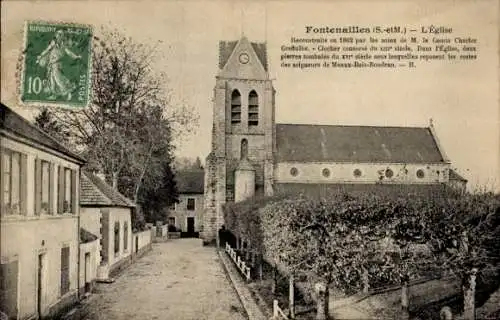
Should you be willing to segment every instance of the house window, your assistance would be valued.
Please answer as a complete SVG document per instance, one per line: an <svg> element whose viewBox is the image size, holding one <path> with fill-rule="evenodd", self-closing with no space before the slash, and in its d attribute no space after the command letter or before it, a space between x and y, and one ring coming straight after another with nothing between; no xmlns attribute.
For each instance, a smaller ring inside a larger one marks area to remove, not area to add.
<svg viewBox="0 0 500 320"><path fill-rule="evenodd" d="M330 176L330 170L328 168L324 168L322 171L322 175L327 178L328 177Z"/></svg>
<svg viewBox="0 0 500 320"><path fill-rule="evenodd" d="M363 174L362 173L360 169L355 169L353 172L354 177L358 178L359 177Z"/></svg>
<svg viewBox="0 0 500 320"><path fill-rule="evenodd" d="M175 226L175 217L168 217L168 225Z"/></svg>
<svg viewBox="0 0 500 320"><path fill-rule="evenodd" d="M0 294L0 310L8 315L8 319L17 319L17 310L18 306L17 299L18 275L18 261L13 261L0 265Z"/></svg>
<svg viewBox="0 0 500 320"><path fill-rule="evenodd" d="M49 213L50 191L51 186L50 171L50 163L46 161L41 161L41 191L40 189L41 195L41 213L45 214Z"/></svg>
<svg viewBox="0 0 500 320"><path fill-rule="evenodd" d="M294 167L293 166L290 170L290 174L293 176L297 176L298 174L298 169Z"/></svg>
<svg viewBox="0 0 500 320"><path fill-rule="evenodd" d="M187 201L187 210L190 211L196 210L195 209L195 199L193 198L188 198Z"/></svg>
<svg viewBox="0 0 500 320"><path fill-rule="evenodd" d="M417 169L416 176L420 179L421 179L425 177L425 175L424 170L420 169L418 171ZM439 174L439 170L437 173Z"/></svg>
<svg viewBox="0 0 500 320"><path fill-rule="evenodd" d="M240 159L247 159L248 157L248 143L247 139L242 139L241 144L241 154Z"/></svg>
<svg viewBox="0 0 500 320"><path fill-rule="evenodd" d="M124 224L124 230L123 243L124 251L126 251L128 246L128 225L126 221Z"/></svg>
<svg viewBox="0 0 500 320"><path fill-rule="evenodd" d="M61 286L60 290L61 292L61 296L65 294L69 291L70 287L70 275L69 277L70 269L70 249L69 247L65 247L61 249Z"/></svg>
<svg viewBox="0 0 500 320"><path fill-rule="evenodd" d="M2 215L6 214L20 214L21 198L21 190L22 186L21 181L21 154L17 152L6 150L4 149L2 153L2 166L3 194Z"/></svg>
<svg viewBox="0 0 500 320"><path fill-rule="evenodd" d="M257 93L253 90L249 93L248 103L249 101L248 116L248 125L251 126L256 126L258 125L259 115L259 110L258 97Z"/></svg>
<svg viewBox="0 0 500 320"><path fill-rule="evenodd" d="M76 191L76 175L77 171L66 168L62 166L59 166L58 175L58 214L69 213L76 213L75 201Z"/></svg>
<svg viewBox="0 0 500 320"><path fill-rule="evenodd" d="M169 206L169 210L171 210L175 211L175 202L171 203Z"/></svg>
<svg viewBox="0 0 500 320"><path fill-rule="evenodd" d="M241 121L241 96L238 90L234 90L231 95L231 123L234 124L239 124Z"/></svg>
<svg viewBox="0 0 500 320"><path fill-rule="evenodd" d="M72 205L72 201L71 190L72 184L71 169L65 168L64 171L64 194L63 211L64 213L71 212Z"/></svg>
<svg viewBox="0 0 500 320"><path fill-rule="evenodd" d="M118 255L119 251L120 235L120 226L119 222L115 222L114 229L114 251L115 255Z"/></svg>

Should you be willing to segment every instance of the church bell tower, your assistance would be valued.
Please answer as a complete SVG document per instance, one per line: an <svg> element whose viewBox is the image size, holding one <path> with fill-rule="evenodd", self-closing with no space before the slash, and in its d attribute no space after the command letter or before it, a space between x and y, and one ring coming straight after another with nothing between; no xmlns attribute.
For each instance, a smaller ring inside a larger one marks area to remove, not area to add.
<svg viewBox="0 0 500 320"><path fill-rule="evenodd" d="M207 159L205 169L205 204L203 237L205 242L209 242L216 238L217 232L224 223L222 205L227 202L242 201L253 196L273 195L273 153L275 149L275 90L269 77L266 44L250 42L245 36L238 41L220 41L219 46L219 68L214 89L213 110L212 149Z"/></svg>

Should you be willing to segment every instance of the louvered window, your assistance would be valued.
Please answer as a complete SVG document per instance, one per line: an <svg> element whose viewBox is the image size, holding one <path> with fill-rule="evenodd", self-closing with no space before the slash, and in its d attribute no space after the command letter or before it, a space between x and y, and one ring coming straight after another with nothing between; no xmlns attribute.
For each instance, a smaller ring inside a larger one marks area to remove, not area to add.
<svg viewBox="0 0 500 320"><path fill-rule="evenodd" d="M241 123L241 96L238 90L234 90L232 93L231 98L231 123L233 124L237 124Z"/></svg>
<svg viewBox="0 0 500 320"><path fill-rule="evenodd" d="M253 90L252 90L249 95L249 99L248 120L248 125L251 126L256 126L258 125L259 117L259 108L258 97L257 93Z"/></svg>

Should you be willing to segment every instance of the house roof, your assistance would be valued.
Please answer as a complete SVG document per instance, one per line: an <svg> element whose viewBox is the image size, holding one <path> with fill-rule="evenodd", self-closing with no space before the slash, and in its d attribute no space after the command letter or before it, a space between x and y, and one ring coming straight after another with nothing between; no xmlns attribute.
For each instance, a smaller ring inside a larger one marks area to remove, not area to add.
<svg viewBox="0 0 500 320"><path fill-rule="evenodd" d="M449 172L449 180L457 180L467 182L468 180L463 177L454 170L452 169L450 169Z"/></svg>
<svg viewBox="0 0 500 320"><path fill-rule="evenodd" d="M177 189L180 194L184 193L188 193L203 194L204 192L204 171L200 170L194 170L192 171L182 171L176 172L175 177L176 181Z"/></svg>
<svg viewBox="0 0 500 320"><path fill-rule="evenodd" d="M308 162L312 161L319 162L323 161L348 162L378 162L401 163L430 163L443 162L444 158L440 151L437 143L430 128L414 127L387 127L365 126L320 125L298 124L276 124L277 162L293 161Z"/></svg>
<svg viewBox="0 0 500 320"><path fill-rule="evenodd" d="M86 207L98 206L99 207L136 207L136 205L130 200L115 190L105 182L95 175L88 172L82 172L80 183L80 205Z"/></svg>
<svg viewBox="0 0 500 320"><path fill-rule="evenodd" d="M31 141L38 144L59 152L74 159L79 163L85 163L84 159L64 146L55 139L18 114L1 102L0 111L0 129L8 131Z"/></svg>
<svg viewBox="0 0 500 320"><path fill-rule="evenodd" d="M82 243L86 243L94 241L98 239L98 237L84 228L80 228L80 242Z"/></svg>
<svg viewBox="0 0 500 320"><path fill-rule="evenodd" d="M229 58L236 47L239 41L219 41L219 69L223 69L227 62L228 62ZM250 43L258 58L262 65L266 71L268 70L267 55L267 51L266 44L262 43L250 42Z"/></svg>

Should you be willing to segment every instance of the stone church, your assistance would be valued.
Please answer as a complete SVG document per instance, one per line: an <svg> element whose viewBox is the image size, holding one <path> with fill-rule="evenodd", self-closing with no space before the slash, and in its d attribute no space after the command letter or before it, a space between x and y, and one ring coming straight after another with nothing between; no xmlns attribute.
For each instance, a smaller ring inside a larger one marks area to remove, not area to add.
<svg viewBox="0 0 500 320"><path fill-rule="evenodd" d="M409 193L425 190L431 192L450 183L450 175L461 182L467 181L450 169L450 162L440 144L431 121L428 127L396 127L290 124L275 123L275 89L269 76L266 44L250 42L245 36L238 41L221 41L219 45L219 69L215 82L213 108L212 150L206 159L205 174L205 206L203 239L209 241L215 239L217 230L224 224L222 206L226 202L238 202L253 196L271 195L281 192L324 194L341 190L363 192L376 188Z"/></svg>

